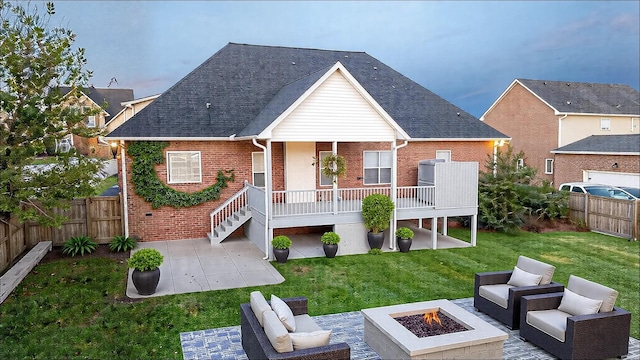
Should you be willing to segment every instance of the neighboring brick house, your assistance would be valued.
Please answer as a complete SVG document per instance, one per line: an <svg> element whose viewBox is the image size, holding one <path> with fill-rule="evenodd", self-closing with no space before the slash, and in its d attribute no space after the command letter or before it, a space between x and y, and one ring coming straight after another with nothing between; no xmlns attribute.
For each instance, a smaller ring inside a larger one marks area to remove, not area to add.
<svg viewBox="0 0 640 360"><path fill-rule="evenodd" d="M626 85L554 81L515 79L510 85L479 119L511 137L511 144L516 152L525 151L525 165L538 169L538 176L551 182L557 187L560 178L581 181L582 177L575 179L563 173L565 169L556 163L556 158L551 151L593 135L613 135L640 134L640 96L638 91Z"/></svg>
<svg viewBox="0 0 640 360"><path fill-rule="evenodd" d="M551 151L555 156L555 164L558 169L563 169L556 174L556 181L558 185L568 182L587 181L617 186L640 187L640 134L631 134L629 135L593 135Z"/></svg>
<svg viewBox="0 0 640 360"><path fill-rule="evenodd" d="M133 89L97 88L92 86L82 89L80 98L73 102L75 106L94 109L99 108L102 110L96 115L86 117L85 124L88 128L106 129L106 124L111 120L113 116L123 111L126 108L120 103L133 101ZM112 153L109 144L100 136L92 138L86 138L76 135L71 135L63 140L64 142L76 148L78 152L86 156L105 158L112 158ZM62 95L70 93L71 88L67 87L59 87Z"/></svg>
<svg viewBox="0 0 640 360"><path fill-rule="evenodd" d="M365 237L359 205L366 194L377 192L388 194L397 204L390 230L401 219L435 219L448 216L470 216L476 222L478 165L482 168L499 143L509 140L506 136L365 53L237 44L231 42L106 137L121 142L120 181L128 211L126 232L145 241L209 237L214 242L221 242L230 232L243 233L267 254L274 233L301 232L330 227L342 235L341 249L348 249L353 237ZM165 162L154 167L163 184L180 191L192 192L201 190L215 183L218 170L234 169L235 179L217 200L186 208L165 206L155 209L135 192L131 174L132 157L127 156L131 141L168 141L163 153ZM448 159L437 176L456 175L433 186L418 186L418 161L433 158ZM346 160L346 174L335 181L323 175L317 160L334 153ZM229 206L238 203L250 213L250 218ZM231 212L230 217L217 220L220 212Z"/></svg>
<svg viewBox="0 0 640 360"><path fill-rule="evenodd" d="M108 134L116 128L121 125L147 106L152 102L161 95L158 94L138 99L122 102L120 104L122 108L116 115L111 117L105 124L105 133Z"/></svg>

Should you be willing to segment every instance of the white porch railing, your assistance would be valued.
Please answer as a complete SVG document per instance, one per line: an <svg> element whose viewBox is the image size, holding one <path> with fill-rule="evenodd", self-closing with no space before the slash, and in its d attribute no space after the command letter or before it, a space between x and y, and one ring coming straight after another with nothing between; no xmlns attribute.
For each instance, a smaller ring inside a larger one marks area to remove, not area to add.
<svg viewBox="0 0 640 360"><path fill-rule="evenodd" d="M213 234L215 228L231 216L237 211L247 206L247 191L249 187L245 183L245 187L239 191L213 211L210 214L211 234Z"/></svg>
<svg viewBox="0 0 640 360"><path fill-rule="evenodd" d="M334 201L334 189L306 190L285 190L272 192L272 213L273 217L282 216L339 213L360 212L363 198L372 194L382 194L391 197L391 187L372 188L354 188L338 189L338 195L337 202ZM405 209L431 207L435 207L435 186L411 186L396 188L396 209Z"/></svg>

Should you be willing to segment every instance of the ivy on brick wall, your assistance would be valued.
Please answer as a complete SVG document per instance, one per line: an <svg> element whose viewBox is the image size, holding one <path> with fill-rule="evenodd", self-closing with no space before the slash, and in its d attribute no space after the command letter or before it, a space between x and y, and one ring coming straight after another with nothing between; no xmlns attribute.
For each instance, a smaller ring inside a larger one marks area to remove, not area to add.
<svg viewBox="0 0 640 360"><path fill-rule="evenodd" d="M129 143L127 149L129 155L133 157L132 168L132 180L136 194L142 197L151 204L154 209L166 205L176 208L195 206L208 201L219 199L222 190L228 186L228 182L234 181L234 174L233 170L219 170L217 174L217 179L216 183L200 191L189 193L178 191L167 186L159 179L155 170L155 165L164 163L164 158L163 149L167 147L170 143L164 142L137 141Z"/></svg>

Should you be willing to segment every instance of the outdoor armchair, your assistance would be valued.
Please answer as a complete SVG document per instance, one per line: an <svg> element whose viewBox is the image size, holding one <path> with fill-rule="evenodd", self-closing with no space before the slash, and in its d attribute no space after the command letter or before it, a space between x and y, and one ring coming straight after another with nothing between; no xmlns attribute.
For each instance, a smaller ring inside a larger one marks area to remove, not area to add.
<svg viewBox="0 0 640 360"><path fill-rule="evenodd" d="M631 314L625 310L614 306L618 292L607 287L576 276L571 275L567 287L563 292L528 296L522 297L521 312L520 337L536 345L557 357L564 359L597 359L619 357L628 354L631 318Z"/></svg>
<svg viewBox="0 0 640 360"><path fill-rule="evenodd" d="M564 285L551 281L555 270L554 266L523 256L519 256L516 266L513 270L479 273L475 273L474 298L474 307L504 324L511 329L518 329L520 322L520 302L522 296L563 291Z"/></svg>

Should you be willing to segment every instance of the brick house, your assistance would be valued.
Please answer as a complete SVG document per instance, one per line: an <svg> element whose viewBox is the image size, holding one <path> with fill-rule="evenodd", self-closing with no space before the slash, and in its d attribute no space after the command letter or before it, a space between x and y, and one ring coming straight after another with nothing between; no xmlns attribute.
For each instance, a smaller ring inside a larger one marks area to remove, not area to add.
<svg viewBox="0 0 640 360"><path fill-rule="evenodd" d="M552 150L562 147L593 135L617 135L640 134L640 96L638 91L625 85L519 79L515 79L508 87L479 119L512 138L511 144L516 152L525 151L525 165L538 169L538 176L553 183L556 187L565 181L582 181L583 176L570 169L560 166ZM590 163L582 170L587 171L591 170L619 172L623 169L613 171L610 164L606 167L596 166L596 163Z"/></svg>
<svg viewBox="0 0 640 360"><path fill-rule="evenodd" d="M550 151L554 155L556 167L563 169L556 174L557 185L568 182L580 181L600 183L617 186L640 187L640 134L628 134L626 135L594 135Z"/></svg>
<svg viewBox="0 0 640 360"><path fill-rule="evenodd" d="M113 117L124 110L123 102L128 102L133 100L133 89L97 88L90 86L81 90L79 98L71 100L68 97L71 92L71 87L59 87L62 95L67 94L67 102L73 104L72 106L80 108L81 112L84 108L96 109L100 108L100 112L96 115L88 116L85 120L85 125L89 128L96 128L104 130ZM101 136L90 138L86 138L76 135L70 135L63 140L63 143L76 148L78 152L86 156L97 157L108 159L112 157L110 146Z"/></svg>
<svg viewBox="0 0 640 360"><path fill-rule="evenodd" d="M364 52L336 51L237 44L230 43L106 137L120 142L120 181L127 208L126 233L146 241L210 237L212 242L221 242L231 234L244 234L269 256L269 241L275 233L299 233L329 228L339 233L343 239L366 238L359 206L363 197L371 193L385 193L396 203L390 233L401 219L434 219L450 216L471 216L475 223L477 215L477 170L507 137ZM220 170L233 169L235 178L222 192L219 199L184 208L165 206L154 208L137 194L132 179L132 157L127 155L133 141L165 141L168 145L163 151L164 162L155 166L155 172L162 183L173 189L186 192L199 191L215 183ZM346 174L335 179L321 173L321 159L334 153L346 160ZM418 161L442 157L446 162L436 164L435 184L418 186ZM349 242L342 241L340 248L355 254L363 250L358 243L349 250ZM475 244L475 227L471 229Z"/></svg>

